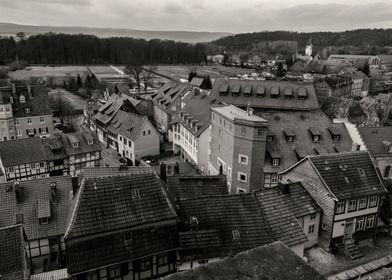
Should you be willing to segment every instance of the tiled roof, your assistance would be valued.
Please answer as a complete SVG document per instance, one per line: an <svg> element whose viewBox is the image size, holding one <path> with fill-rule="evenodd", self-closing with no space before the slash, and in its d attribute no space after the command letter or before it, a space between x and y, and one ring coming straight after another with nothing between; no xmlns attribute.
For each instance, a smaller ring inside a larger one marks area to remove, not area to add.
<svg viewBox="0 0 392 280"><path fill-rule="evenodd" d="M65 238L72 238L97 234L112 231L118 229L129 228L158 221L176 218L176 214L174 209L162 184L155 174L149 173L124 176L97 178L86 178L81 184L76 200L75 205L66 230Z"/></svg>
<svg viewBox="0 0 392 280"><path fill-rule="evenodd" d="M118 176L122 175L123 176L138 174L150 174L148 173L156 174L156 171L154 167L140 166L127 166L121 169L118 167L91 167L82 169L81 173L79 175L80 178L94 178L101 177Z"/></svg>
<svg viewBox="0 0 392 280"><path fill-rule="evenodd" d="M64 280L69 279L68 273L66 268L63 269L46 272L36 274L32 275L31 276L30 280Z"/></svg>
<svg viewBox="0 0 392 280"><path fill-rule="evenodd" d="M74 155L94 152L101 151L101 147L100 143L96 134L96 132L92 131L85 131L83 132L76 132L74 133L62 134L62 137L66 153L69 156ZM71 141L75 141L75 140L79 142L79 146L76 148L72 147ZM87 140L92 138L93 139L94 139L92 144L89 145Z"/></svg>
<svg viewBox="0 0 392 280"><path fill-rule="evenodd" d="M175 200L180 200L199 197L202 196L208 196L226 194L228 193L227 184L225 175L207 176L182 176L176 175L167 177L167 182L168 192L171 197Z"/></svg>
<svg viewBox="0 0 392 280"><path fill-rule="evenodd" d="M177 208L181 222L180 229L180 236L187 236L182 233L190 231L189 224L190 219L197 218L197 230L216 230L221 240L221 246L210 248L208 239L204 241L204 246L200 239L197 246L204 247L204 253L209 257L220 257L233 254L272 242L273 238L270 233L263 213L253 194L240 194L236 195L227 195L215 196L184 200L177 202L179 208ZM239 234L234 238L233 231ZM180 240L180 244L185 241Z"/></svg>
<svg viewBox="0 0 392 280"><path fill-rule="evenodd" d="M61 137L53 137L51 138L45 138L41 139L42 144L46 158L46 159L51 161L52 160L65 159L67 156L65 150L63 141Z"/></svg>
<svg viewBox="0 0 392 280"><path fill-rule="evenodd" d="M220 235L218 230L213 229L211 230L193 230L179 233L179 246L181 250L188 249L196 249L210 247L221 247L221 240Z"/></svg>
<svg viewBox="0 0 392 280"><path fill-rule="evenodd" d="M16 199L15 187L14 183L10 183L0 184L0 205L2 205L2 211L0 211L0 226L7 226L16 224L17 219L17 215L23 215L23 224L28 240L32 240L46 237L62 235L65 231L67 213L69 208L69 196L72 195L72 184L71 177L65 176L58 176L49 178L24 181L18 182L23 191L24 202L18 203ZM39 201L43 201L50 202L50 222L47 224L39 224L38 215ZM51 193L50 184L56 182L56 199L51 201Z"/></svg>
<svg viewBox="0 0 392 280"><path fill-rule="evenodd" d="M246 107L249 102L253 108L274 109L284 109L299 110L301 111L318 109L320 106L312 83L281 81L238 80L236 79L217 79L214 84L213 88L210 95L211 99L215 99L219 102L223 102L240 107ZM293 95L290 99L283 94L285 90L291 91ZM298 98L299 93L306 91L306 99ZM249 96L248 89L249 85L253 88ZM239 87L238 93L232 90ZM271 95L275 95L275 97L271 97ZM246 92L243 91L247 88Z"/></svg>
<svg viewBox="0 0 392 280"><path fill-rule="evenodd" d="M24 277L25 271L23 270L27 270L27 262L25 250L25 242L22 225L21 224L0 228L0 275L2 280L27 280L27 277Z"/></svg>
<svg viewBox="0 0 392 280"><path fill-rule="evenodd" d="M328 187L338 199L345 199L353 197L366 196L374 194L387 192L382 184L368 152L351 152L349 153L345 153L314 156L310 156L309 159Z"/></svg>
<svg viewBox="0 0 392 280"><path fill-rule="evenodd" d="M359 127L358 130L363 141L367 149L371 155L384 155L389 154L392 158L392 153L388 151L388 147L387 143L392 144L392 126L387 126L383 127L376 127L372 128L368 127Z"/></svg>
<svg viewBox="0 0 392 280"><path fill-rule="evenodd" d="M9 141L0 142L0 156L2 163L4 167L17 165L27 163L32 163L36 162L45 161L46 157L39 137L30 137L32 138L27 138Z"/></svg>
<svg viewBox="0 0 392 280"><path fill-rule="evenodd" d="M312 155L317 154L316 150L323 150L334 154L337 150L342 151L350 151L352 147L352 140L344 124L333 124L331 120L320 110L303 112L285 111L277 111L273 110L263 111L257 110L255 114L267 120L270 134L274 136L273 141L267 143L267 150L277 152L280 156L280 162L279 166L273 166L269 153L266 157L264 167L264 173L276 173L285 170L307 155ZM314 143L309 130L311 127L316 128L321 135L320 140ZM329 129L333 127L335 132L340 131L340 141L334 141ZM289 143L286 139L287 135L286 132L290 134L295 134L293 141Z"/></svg>
<svg viewBox="0 0 392 280"><path fill-rule="evenodd" d="M292 251L280 242L276 242L256 248L242 252L233 257L229 257L219 261L210 263L187 271L169 275L163 278L166 280L193 280L198 279L209 280L224 279L228 280L247 279L262 279L285 280L323 280L325 278Z"/></svg>
<svg viewBox="0 0 392 280"><path fill-rule="evenodd" d="M305 191L295 187L296 186L290 186L290 194L284 195L281 192L278 188L267 189L256 193L256 196L263 208L266 220L267 220L275 239L281 241L288 246L293 246L307 241L308 240L296 218L305 215L319 211L313 202L309 194Z"/></svg>
<svg viewBox="0 0 392 280"><path fill-rule="evenodd" d="M134 141L136 140L144 126L145 123L149 121L147 116L142 116L138 114L130 113L119 110L114 118L110 122L109 126L107 127L108 131L113 133L122 135Z"/></svg>
<svg viewBox="0 0 392 280"><path fill-rule="evenodd" d="M159 89L157 91L154 95L153 100L155 106L159 106L165 110L169 108L177 99L178 98L183 96L187 93L191 91L191 86L188 84L184 83L180 83L172 81L170 81L165 84Z"/></svg>
<svg viewBox="0 0 392 280"><path fill-rule="evenodd" d="M199 87L203 84L204 78L197 77L193 77L190 83L193 86Z"/></svg>

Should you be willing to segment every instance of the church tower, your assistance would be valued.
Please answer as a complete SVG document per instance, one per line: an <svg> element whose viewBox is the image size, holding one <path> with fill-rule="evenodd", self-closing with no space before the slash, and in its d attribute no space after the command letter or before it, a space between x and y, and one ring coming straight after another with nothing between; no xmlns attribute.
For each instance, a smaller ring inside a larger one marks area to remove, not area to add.
<svg viewBox="0 0 392 280"><path fill-rule="evenodd" d="M312 54L312 48L313 46L310 38L309 40L306 47L305 51L305 55L307 56L311 56Z"/></svg>

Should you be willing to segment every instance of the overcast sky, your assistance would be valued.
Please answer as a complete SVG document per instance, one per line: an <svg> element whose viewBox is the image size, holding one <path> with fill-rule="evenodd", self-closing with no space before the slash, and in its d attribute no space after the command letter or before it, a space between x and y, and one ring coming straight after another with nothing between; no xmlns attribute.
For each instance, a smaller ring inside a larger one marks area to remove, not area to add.
<svg viewBox="0 0 392 280"><path fill-rule="evenodd" d="M108 27L117 27L148 30L178 30L201 31L222 31L234 33L268 30L323 31L336 31L363 28L392 28L392 0L337 0L333 1L327 0L169 0L0 0L0 21L23 24L46 25Z"/></svg>

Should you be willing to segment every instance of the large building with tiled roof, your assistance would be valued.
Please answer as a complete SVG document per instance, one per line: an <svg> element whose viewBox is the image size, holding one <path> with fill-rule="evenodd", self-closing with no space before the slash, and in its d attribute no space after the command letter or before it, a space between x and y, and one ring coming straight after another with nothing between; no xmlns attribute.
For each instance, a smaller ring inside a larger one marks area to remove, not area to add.
<svg viewBox="0 0 392 280"><path fill-rule="evenodd" d="M173 81L169 81L160 88L153 96L154 115L154 120L159 130L167 134L173 117L180 111L181 107L181 99L186 95L191 92L192 88L189 84L185 83L180 83Z"/></svg>
<svg viewBox="0 0 392 280"><path fill-rule="evenodd" d="M327 61L328 65L339 66L352 66L356 67L361 68L368 64L371 69L377 69L380 67L380 63L381 63L380 59L378 56L370 55L361 55L341 54L332 54L328 57Z"/></svg>
<svg viewBox="0 0 392 280"><path fill-rule="evenodd" d="M199 279L208 280L225 279L229 280L248 279L263 279L286 280L322 280L326 279L301 258L294 253L280 241L269 244L245 251L216 262L204 265L203 267L197 267L191 270L172 274L163 278L165 280L190 280Z"/></svg>
<svg viewBox="0 0 392 280"><path fill-rule="evenodd" d="M65 175L77 176L81 169L85 167L92 167L100 165L101 157L101 147L95 132L80 132L67 134L63 134L59 137L40 138L36 137L0 142L0 166L2 173L1 178L2 182L34 179Z"/></svg>
<svg viewBox="0 0 392 280"><path fill-rule="evenodd" d="M103 275L109 276L112 278L129 276L133 279L151 278L161 276L175 271L177 240L177 215L163 184L155 174L148 173L123 176L113 176L94 178L86 178L82 180L80 188L73 201L73 207L69 217L65 235L65 241L67 253L67 263L68 273L75 279L82 277L89 279Z"/></svg>
<svg viewBox="0 0 392 280"><path fill-rule="evenodd" d="M362 141L363 146L359 148L362 150L367 150L370 154L374 160L375 164L379 170L381 175L384 179L392 178L392 126L386 126L384 127L359 127L358 131Z"/></svg>
<svg viewBox="0 0 392 280"><path fill-rule="evenodd" d="M204 196L210 196L217 195L228 194L227 184L226 180L226 176L222 174L223 175L209 175L204 176L196 175L192 176L176 175L167 177L166 181L168 192L172 199L176 201Z"/></svg>
<svg viewBox="0 0 392 280"><path fill-rule="evenodd" d="M1 141L24 138L35 136L50 135L54 132L52 113L47 90L43 87L39 86L16 86L14 85L10 87L0 87L0 140Z"/></svg>
<svg viewBox="0 0 392 280"><path fill-rule="evenodd" d="M0 278L3 280L30 280L30 266L29 262L27 258L26 249L26 243L25 236L22 224L13 225L4 227L0 223Z"/></svg>
<svg viewBox="0 0 392 280"><path fill-rule="evenodd" d="M381 201L381 197L386 193L386 191L368 152L351 152L312 156L307 157L288 169L280 173L283 182L296 182L300 181L304 187L323 210L321 223L322 225L319 234L319 245L327 249L336 248L337 245L343 244L352 246L353 241L360 242L370 241L374 238L376 229ZM355 254L350 257L358 257Z"/></svg>
<svg viewBox="0 0 392 280"><path fill-rule="evenodd" d="M64 265L65 258L64 253L65 247L63 238L66 226L66 219L69 208L69 203L73 188L71 177L67 176L59 176L57 177L1 184L0 185L0 204L3 208L0 212L0 227L8 226L16 224L22 224L28 241L27 252L31 262L33 270L38 271L44 269L49 270Z"/></svg>

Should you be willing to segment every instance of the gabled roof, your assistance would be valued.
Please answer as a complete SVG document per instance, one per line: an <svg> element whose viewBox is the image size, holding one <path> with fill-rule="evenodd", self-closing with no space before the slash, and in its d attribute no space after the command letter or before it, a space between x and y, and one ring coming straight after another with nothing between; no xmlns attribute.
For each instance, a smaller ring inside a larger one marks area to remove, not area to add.
<svg viewBox="0 0 392 280"><path fill-rule="evenodd" d="M275 239L281 241L288 246L293 246L307 241L308 240L297 220L299 218L320 211L313 199L302 186L300 183L288 184L289 192L288 194L283 194L279 188L274 188L256 192L256 196L264 210L265 217L269 224Z"/></svg>
<svg viewBox="0 0 392 280"><path fill-rule="evenodd" d="M284 109L304 111L308 110L312 110L320 108L313 84L311 83L300 82L278 81L242 80L232 79L216 79L211 92L211 99L215 99L219 102L223 102L240 107L246 107L249 102L253 108L274 109ZM278 93L285 91L290 94L290 99L286 93L286 95ZM249 87L252 87L253 94L249 96ZM306 98L303 98L303 91L306 91ZM233 90L236 91L238 88L238 93L232 94Z"/></svg>
<svg viewBox="0 0 392 280"><path fill-rule="evenodd" d="M17 224L19 225L14 225L0 228L0 273L1 279L8 280L28 280L26 272L28 267L25 249L25 238L22 224Z"/></svg>
<svg viewBox="0 0 392 280"><path fill-rule="evenodd" d="M95 152L101 151L101 147L100 143L96 134L96 132L92 131L86 131L82 132L78 132L65 134L62 134L62 137L66 154L69 156L73 155L80 154ZM77 141L79 142L79 146L75 149L72 145L71 141ZM93 139L93 143L89 145L87 139ZM89 135L86 138L85 135Z"/></svg>
<svg viewBox="0 0 392 280"><path fill-rule="evenodd" d="M338 151L351 151L352 147L352 140L344 124L335 124L320 110L302 112L269 110L267 111L256 110L254 114L258 115L262 118L267 120L269 133L274 134L273 141L266 144L269 151L274 151L280 155L280 161L279 166L273 166L269 154L266 158L264 168L264 173L276 173L284 170L296 163L301 159L308 155L315 155L317 150L323 150L329 153L335 153ZM315 127L321 135L320 140L314 143L309 131L309 127ZM340 133L340 140L335 142L328 128L334 128L334 131ZM286 136L286 131L289 133L296 132L292 142L288 142Z"/></svg>
<svg viewBox="0 0 392 280"><path fill-rule="evenodd" d="M388 147L385 143L390 142L392 145L392 126L386 126L384 127L359 127L358 130L365 145L367 149L371 155L388 155L392 158L392 153L388 151Z"/></svg>
<svg viewBox="0 0 392 280"><path fill-rule="evenodd" d="M203 85L204 79L204 78L197 77L193 77L190 83L192 86L201 87L202 83Z"/></svg>
<svg viewBox="0 0 392 280"><path fill-rule="evenodd" d="M82 182L75 203L72 215L70 217L65 235L65 238L74 238L93 235L123 229L130 229L134 227L168 219L173 219L177 216L174 209L162 184L155 174L150 173L121 176L93 178L85 178Z"/></svg>
<svg viewBox="0 0 392 280"><path fill-rule="evenodd" d="M0 211L0 226L7 226L15 224L17 215L23 215L23 225L28 240L32 240L42 238L53 236L63 235L65 231L66 219L69 207L69 196L72 196L72 184L71 177L66 176L53 177L19 182L19 186L23 188L23 202L18 203L16 199L15 188L14 183L8 183L0 184L0 205L2 205L2 211ZM50 222L47 224L39 224L38 216L39 214L39 202L43 202L50 203ZM56 201L51 200L51 191L50 186L52 182L56 183Z"/></svg>
<svg viewBox="0 0 392 280"><path fill-rule="evenodd" d="M21 164L38 162L46 160L46 158L43 147L41 143L41 139L38 137L27 138L0 142L0 156L2 163L4 167L13 166Z"/></svg>
<svg viewBox="0 0 392 280"><path fill-rule="evenodd" d="M122 135L131 140L135 141L138 137L146 122L149 122L148 117L137 114L125 112L121 110L119 110L116 115L111 121L108 127L107 126L108 131L113 133Z"/></svg>
<svg viewBox="0 0 392 280"><path fill-rule="evenodd" d="M180 200L205 196L219 195L228 193L227 184L225 175L207 176L184 176L176 175L167 177L167 182L168 192L172 199L176 200Z"/></svg>
<svg viewBox="0 0 392 280"><path fill-rule="evenodd" d="M199 279L208 280L225 279L229 280L248 279L262 279L285 280L321 280L326 279L286 246L280 242L273 243L242 252L233 257L228 257L220 261L214 262L189 270L169 275L163 278L166 280L192 280Z"/></svg>
<svg viewBox="0 0 392 280"><path fill-rule="evenodd" d="M172 81L170 81L165 84L159 89L157 91L154 95L153 99L154 105L162 108L165 110L169 108L177 99L178 98L183 96L187 93L191 91L191 85L190 85L186 83L180 83Z"/></svg>
<svg viewBox="0 0 392 280"><path fill-rule="evenodd" d="M216 230L221 241L221 246L210 248L208 241L199 244L199 249L203 249L207 257L220 257L233 254L272 242L273 238L270 233L263 212L253 194L239 194L237 195L224 195L199 198L177 201L179 218L182 222L180 228L180 237L183 236L181 232L187 232L191 229L187 225L192 217L196 217L198 224L198 230ZM233 231L238 231L240 237L236 240L233 235ZM184 250L192 248L181 248Z"/></svg>
<svg viewBox="0 0 392 280"><path fill-rule="evenodd" d="M338 199L346 199L354 197L365 196L385 193L386 191L379 177L368 152L347 152L349 153L332 154L328 155L310 156L308 158L316 169L327 186Z"/></svg>

